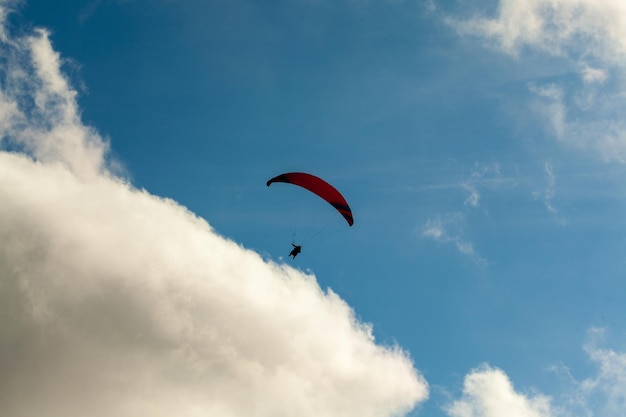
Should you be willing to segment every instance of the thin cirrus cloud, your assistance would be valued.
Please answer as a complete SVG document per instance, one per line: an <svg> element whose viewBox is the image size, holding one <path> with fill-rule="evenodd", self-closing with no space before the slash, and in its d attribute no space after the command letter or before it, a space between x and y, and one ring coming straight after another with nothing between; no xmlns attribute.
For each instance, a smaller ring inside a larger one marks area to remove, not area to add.
<svg viewBox="0 0 626 417"><path fill-rule="evenodd" d="M556 191L556 177L554 173L553 165L551 161L546 161L544 164L544 169L546 177L544 188L540 191L536 191L532 194L536 199L540 199L544 204L547 210L559 224L565 226L567 222L559 213L559 211L554 202Z"/></svg>
<svg viewBox="0 0 626 417"><path fill-rule="evenodd" d="M468 194L464 202L464 205L472 207L478 207L480 204L481 195L480 188L497 189L511 186L511 179L503 177L501 171L500 164L496 162L496 163L485 164L475 163L468 177L463 179L461 183L462 187Z"/></svg>
<svg viewBox="0 0 626 417"><path fill-rule="evenodd" d="M483 265L487 264L487 260L480 255L475 249L474 244L464 236L463 229L466 221L465 216L461 213L453 213L446 215L438 215L428 219L421 229L421 236L441 244L452 245L462 254L467 256L477 263Z"/></svg>
<svg viewBox="0 0 626 417"><path fill-rule="evenodd" d="M529 90L539 117L544 118L551 133L565 144L585 150L592 149L607 161L626 162L626 124L621 111L626 103L626 97L623 82L626 71L626 27L623 23L626 19L626 3L617 1L573 0L557 0L548 2L540 0L517 1L513 0L500 0L494 17L455 18L449 17L445 21L465 36L474 36L483 39L496 50L520 60L524 60L524 52L530 50L561 59L564 67L577 74L579 82L558 81L529 83Z"/></svg>
<svg viewBox="0 0 626 417"><path fill-rule="evenodd" d="M403 348L377 345L370 325L358 321L351 307L331 291L322 291L313 276L267 260L216 233L206 222L173 201L137 189L111 172L106 144L94 129L81 123L75 93L60 70L60 56L51 46L47 31L39 29L23 37L14 37L0 24L4 39L0 45L3 63L0 102L1 147L0 156L0 344L0 401L4 414L14 416L196 416L387 416L404 414L428 397L428 385ZM0 16L5 16L12 2L0 1Z"/></svg>
<svg viewBox="0 0 626 417"><path fill-rule="evenodd" d="M452 245L462 254L469 257L475 262L482 265L488 264L487 259L478 253L473 242L467 236L465 232L469 214L480 207L487 213L488 210L482 198L484 190L495 191L508 190L517 186L518 179L503 176L501 166L497 161L493 163L476 163L472 166L469 175L465 175L457 182L452 185L447 185L436 187L432 186L428 188L434 190L454 188L462 190L466 195L463 204L463 211L457 211L437 214L429 217L420 230L421 237L446 245Z"/></svg>

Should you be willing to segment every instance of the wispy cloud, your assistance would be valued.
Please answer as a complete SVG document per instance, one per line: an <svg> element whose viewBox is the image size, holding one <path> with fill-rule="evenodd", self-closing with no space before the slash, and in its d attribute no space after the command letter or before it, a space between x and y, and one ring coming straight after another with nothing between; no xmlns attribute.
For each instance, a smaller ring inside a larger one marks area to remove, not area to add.
<svg viewBox="0 0 626 417"><path fill-rule="evenodd" d="M540 115L548 120L556 137L565 144L596 151L608 161L626 162L626 125L621 110L626 104L623 81L626 71L626 27L623 23L626 19L626 3L617 1L573 0L557 0L548 2L540 0L517 1L513 0L500 0L494 17L476 17L468 19L450 18L446 21L464 35L475 36L487 41L493 48L517 59L523 59L525 51L531 50L562 59L564 66L578 73L580 82L576 84L557 80L546 83L537 82L530 85L529 90L539 101L541 110Z"/></svg>
<svg viewBox="0 0 626 417"><path fill-rule="evenodd" d="M444 216L438 215L428 220L421 229L421 236L442 244L453 244L459 252L468 256L476 262L484 265L488 262L477 253L472 242L465 238L463 232L463 227L466 219L462 213L455 213Z"/></svg>
<svg viewBox="0 0 626 417"><path fill-rule="evenodd" d="M626 407L626 352L620 352L612 349L601 347L605 331L600 328L593 328L589 330L590 340L584 348L589 357L598 368L597 374L582 381L579 385L580 393L578 397L584 399L586 409L597 409L599 415L614 417L622 416Z"/></svg>
<svg viewBox="0 0 626 417"><path fill-rule="evenodd" d="M3 143L20 152L0 151L0 344L0 400L3 415L89 416L189 416L202 415L237 416L387 416L403 414L428 397L428 384L414 367L408 354L398 346L377 345L370 325L359 321L350 306L332 291L322 291L314 276L267 260L216 233L209 224L175 202L137 189L112 173L106 159L108 146L95 129L82 124L75 93L60 70L60 59L44 29L22 37L13 37L1 28L7 37L0 46L0 125ZM0 1L0 17L5 13L10 2Z"/></svg>
<svg viewBox="0 0 626 417"><path fill-rule="evenodd" d="M58 53L52 49L48 31L39 28L33 33L24 37L9 40L2 45L7 61L4 73L4 87L0 94L0 108L6 111L0 116L1 138L23 149L41 162L59 161L66 165L74 174L84 178L93 177L104 172L108 144L91 128L82 124L76 98L77 92L69 86L67 80L59 71L61 61Z"/></svg>
<svg viewBox="0 0 626 417"><path fill-rule="evenodd" d="M570 55L575 54L581 58L585 57L594 58L599 61L621 67L625 65L623 58L626 54L626 30L622 24L626 14L626 5L622 2L600 2L592 0L556 0L548 2L541 0L529 0L521 2L514 0L499 0L495 18L478 17L467 20L448 20L463 33L478 35L493 43L494 46L506 53L517 56L523 48L531 48L541 50L552 55Z"/></svg>
<svg viewBox="0 0 626 417"><path fill-rule="evenodd" d="M546 121L551 129L555 137L560 140L565 140L565 136L567 131L567 106L564 101L565 94L562 88L554 84L538 86L533 84L529 84L529 91L534 94L537 99L534 103L536 112L542 116Z"/></svg>
<svg viewBox="0 0 626 417"><path fill-rule="evenodd" d="M461 187L469 193L464 202L465 205L473 207L479 207L481 195L480 193L480 189L485 188L491 188L489 189L499 188L510 181L502 176L500 168L500 164L496 162L496 163L487 164L475 163L468 177L464 177L461 181Z"/></svg>
<svg viewBox="0 0 626 417"><path fill-rule="evenodd" d="M602 84L609 78L609 74L607 70L597 68L593 68L589 66L589 64L583 62L582 65L581 72L584 82L589 84L596 83Z"/></svg>
<svg viewBox="0 0 626 417"><path fill-rule="evenodd" d="M442 244L453 244L459 252L470 257L476 262L484 265L488 263L487 259L480 255L475 248L475 245L465 232L468 222L477 211L476 209L481 208L481 213L488 216L488 208L483 197L486 191L497 192L514 188L518 185L519 179L508 177L502 174L500 162L487 163L475 162L466 172L459 176L456 182L452 182L422 187L422 190L437 191L455 190L461 192L465 195L464 200L459 201L455 211L442 210L437 214L430 217L420 229L421 236Z"/></svg>
<svg viewBox="0 0 626 417"><path fill-rule="evenodd" d="M626 104L626 95L598 91L594 86L584 87L573 91L557 84L553 83L544 85L530 84L529 89L533 96L532 105L537 116L544 120L548 129L558 141L566 145L583 150L590 150L596 152L604 161L626 163L626 121L619 115L618 107Z"/></svg>
<svg viewBox="0 0 626 417"><path fill-rule="evenodd" d="M561 217L558 210L554 204L553 200L554 200L556 189L556 178L553 171L553 166L550 160L544 163L544 170L546 177L545 186L543 190L534 192L533 196L538 199L541 199L549 213L551 213L554 218L559 224L564 225L567 223L565 219Z"/></svg>

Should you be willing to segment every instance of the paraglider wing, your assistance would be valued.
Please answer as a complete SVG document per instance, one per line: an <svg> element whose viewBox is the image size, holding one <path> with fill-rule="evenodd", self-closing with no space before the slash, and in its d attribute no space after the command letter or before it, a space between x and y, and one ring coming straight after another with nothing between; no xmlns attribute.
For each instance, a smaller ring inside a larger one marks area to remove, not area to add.
<svg viewBox="0 0 626 417"><path fill-rule="evenodd" d="M306 189L322 198L334 207L345 219L351 227L353 224L353 218L351 209L342 194L334 187L320 178L307 173L297 172L292 172L279 175L266 182L268 187L275 182L280 182L293 184Z"/></svg>

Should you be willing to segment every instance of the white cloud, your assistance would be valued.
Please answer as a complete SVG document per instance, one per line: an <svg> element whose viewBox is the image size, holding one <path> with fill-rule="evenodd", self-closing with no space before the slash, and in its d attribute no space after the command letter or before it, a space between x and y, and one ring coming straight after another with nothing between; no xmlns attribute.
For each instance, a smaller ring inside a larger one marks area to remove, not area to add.
<svg viewBox="0 0 626 417"><path fill-rule="evenodd" d="M9 40L3 44L8 63L4 72L5 89L0 94L0 109L8 110L0 119L1 137L23 148L40 162L63 162L76 174L84 178L92 177L103 172L104 166L104 159L108 146L93 129L82 124L77 106L75 90L70 88L66 79L60 72L60 56L51 46L48 31L39 28L32 35L22 38Z"/></svg>
<svg viewBox="0 0 626 417"><path fill-rule="evenodd" d="M464 182L463 187L468 193L468 195L465 200L463 205L468 205L472 207L476 207L479 205L480 195L480 194L476 188L473 184L465 183Z"/></svg>
<svg viewBox="0 0 626 417"><path fill-rule="evenodd" d="M546 176L546 184L543 190L533 193L534 197L542 200L547 210L559 224L564 225L566 224L566 220L561 217L553 201L556 193L556 178L554 174L553 166L551 161L546 161L544 164L544 169Z"/></svg>
<svg viewBox="0 0 626 417"><path fill-rule="evenodd" d="M473 207L478 207L480 203L481 195L478 187L498 188L508 181L510 181L502 176L499 163L483 164L479 163L475 163L468 178L463 178L461 185L468 193L468 195L463 204Z"/></svg>
<svg viewBox="0 0 626 417"><path fill-rule="evenodd" d="M424 9L429 13L433 13L437 11L438 7L437 2L436 4L435 0L426 0L423 4Z"/></svg>
<svg viewBox="0 0 626 417"><path fill-rule="evenodd" d="M427 384L414 370L410 358L398 348L376 346L370 327L357 321L351 308L332 292L323 293L313 277L280 265L264 262L258 255L216 235L206 223L172 201L160 199L104 176L84 182L62 165L40 164L20 155L0 153L0 274L2 281L3 329L11 328L0 360L3 370L0 399L8 415L89 415L194 415L194 408L221 416L262 415L389 415L406 410L427 397Z"/></svg>
<svg viewBox="0 0 626 417"><path fill-rule="evenodd" d="M600 346L604 338L604 330L599 328L589 328L590 341L583 347L596 370L592 376L579 381L574 378L567 367L563 365L550 367L556 372L566 376L566 384L561 387L562 391L556 392L551 396L544 395L533 389L522 392L515 389L510 379L503 370L485 364L466 375L461 396L455 400L450 398L443 409L449 417L498 417L502 416L525 417L622 417L626 408L626 353Z"/></svg>
<svg viewBox="0 0 626 417"><path fill-rule="evenodd" d="M540 86L531 83L528 90L536 96L532 105L537 115L546 122L548 131L560 142L569 146L586 151L595 151L604 161L626 163L626 121L619 114L619 107L626 104L626 96L616 95L601 95L591 87L578 91L568 92L562 87L552 84Z"/></svg>
<svg viewBox="0 0 626 417"><path fill-rule="evenodd" d="M550 417L555 415L551 409L550 398L542 395L526 395L516 392L509 378L502 370L485 365L474 370L465 377L462 397L448 405L445 410L450 417Z"/></svg>
<svg viewBox="0 0 626 417"><path fill-rule="evenodd" d="M576 397L584 399L585 409L597 411L594 415L605 417L622 417L626 408L626 353L600 347L599 344L602 340L604 333L604 329L592 328L589 332L591 336L591 340L584 348L589 357L598 368L597 374L593 377L583 380L579 385L579 393Z"/></svg>
<svg viewBox="0 0 626 417"><path fill-rule="evenodd" d="M556 138L564 140L567 127L567 110L564 101L564 92L561 88L553 84L541 86L537 86L531 84L528 89L539 98L535 104L537 112L547 120Z"/></svg>
<svg viewBox="0 0 626 417"><path fill-rule="evenodd" d="M562 140L564 144L572 145L581 149L597 151L605 160L624 163L626 159L626 129L621 111L626 103L623 80L626 75L626 20L626 1L572 0L499 0L497 11L493 17L478 17L467 19L447 19L461 34L481 37L501 52L522 59L526 50L538 51L548 56L561 58L564 66L579 73L580 84L565 82L535 83L530 86L530 90L539 100L540 115L548 120L556 137Z"/></svg>
<svg viewBox="0 0 626 417"><path fill-rule="evenodd" d="M459 252L470 257L476 262L482 264L486 264L486 260L479 255L476 251L473 243L464 238L462 230L465 219L462 213L456 213L443 216L439 215L427 220L421 230L421 236L435 241L442 244L453 244Z"/></svg>
<svg viewBox="0 0 626 417"><path fill-rule="evenodd" d="M557 210L554 206L552 201L554 197L556 185L556 179L553 172L553 167L551 161L545 161L544 168L546 173L547 179L547 184L543 194L544 203L549 211L554 214L557 214Z"/></svg>
<svg viewBox="0 0 626 417"><path fill-rule="evenodd" d="M7 36L5 27L5 23L8 15L12 10L15 0L0 0L0 41L5 42L7 41Z"/></svg>
<svg viewBox="0 0 626 417"><path fill-rule="evenodd" d="M323 292L313 276L267 260L216 234L208 224L176 203L136 189L108 171L105 160L107 146L94 129L82 125L73 90L59 69L60 60L43 29L26 38L6 40L2 45L5 81L0 96L2 138L25 153L0 152L0 370L0 402L4 414L12 416L199 416L400 416L428 397L428 384L414 367L407 353L398 347L376 345L371 326L358 321L352 309L332 291ZM0 15L6 11L7 2L1 2Z"/></svg>
<svg viewBox="0 0 626 417"><path fill-rule="evenodd" d="M521 49L525 47L542 50L553 55L568 55L574 53L579 56L589 56L614 65L623 66L626 55L626 27L622 24L626 17L626 3L618 1L574 0L554 0L550 1L540 0L500 0L495 18L479 17L464 21L448 20L451 24L455 25L461 32L480 36L492 41L504 52L513 55L518 55Z"/></svg>
<svg viewBox="0 0 626 417"><path fill-rule="evenodd" d="M590 67L587 63L583 63L581 71L583 79L586 83L597 83L602 84L608 79L609 75L607 71L602 69L594 68Z"/></svg>
<svg viewBox="0 0 626 417"><path fill-rule="evenodd" d="M503 176L499 162L487 163L475 162L467 174L463 174L458 182L435 185L430 185L425 189L432 190L462 189L466 194L463 204L463 211L444 214L438 214L431 217L418 229L421 237L431 239L441 244L451 244L461 253L470 257L474 262L484 265L488 263L487 259L481 256L476 249L474 244L465 232L467 228L468 218L478 207L483 206L483 212L485 216L490 215L483 202L482 191L487 190L500 190L517 186L517 179Z"/></svg>

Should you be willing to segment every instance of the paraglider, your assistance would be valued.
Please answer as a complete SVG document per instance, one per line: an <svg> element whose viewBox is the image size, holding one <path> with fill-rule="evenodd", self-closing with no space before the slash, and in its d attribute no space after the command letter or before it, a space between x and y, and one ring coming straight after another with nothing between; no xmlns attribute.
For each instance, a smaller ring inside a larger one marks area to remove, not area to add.
<svg viewBox="0 0 626 417"><path fill-rule="evenodd" d="M306 189L311 192L317 195L333 206L344 218L351 227L354 223L351 209L342 194L334 187L322 179L311 174L300 172L283 173L267 181L266 185L269 187L272 183L279 182L288 183L296 185Z"/></svg>
<svg viewBox="0 0 626 417"><path fill-rule="evenodd" d="M354 223L352 210L344 197L336 188L324 180L314 175L302 172L290 172L281 174L267 181L266 185L269 187L272 184L277 182L293 184L303 188L313 193L321 198L336 209L351 227ZM293 248L289 255L294 259L301 251L301 245L297 245L292 242Z"/></svg>
<svg viewBox="0 0 626 417"><path fill-rule="evenodd" d="M301 251L301 245L297 245L292 242L293 249L292 250L289 255L293 257L293 260Z"/></svg>

